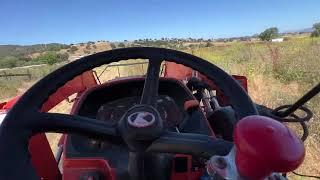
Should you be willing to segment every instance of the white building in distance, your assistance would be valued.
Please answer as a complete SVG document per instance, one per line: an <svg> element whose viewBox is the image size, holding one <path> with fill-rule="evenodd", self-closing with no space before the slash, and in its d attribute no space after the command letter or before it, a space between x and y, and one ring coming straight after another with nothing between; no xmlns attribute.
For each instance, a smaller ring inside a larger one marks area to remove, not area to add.
<svg viewBox="0 0 320 180"><path fill-rule="evenodd" d="M283 42L284 38L274 38L276 39L272 39L271 42Z"/></svg>

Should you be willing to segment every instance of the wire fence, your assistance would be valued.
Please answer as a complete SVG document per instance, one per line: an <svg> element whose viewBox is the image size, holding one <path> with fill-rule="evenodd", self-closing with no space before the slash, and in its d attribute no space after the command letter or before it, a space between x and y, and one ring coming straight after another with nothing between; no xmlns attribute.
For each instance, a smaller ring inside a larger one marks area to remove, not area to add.
<svg viewBox="0 0 320 180"><path fill-rule="evenodd" d="M10 73L9 71L9 73L5 71L2 71L2 73L0 73L0 78L3 78L7 80L11 80L12 78L19 77L27 77L30 81L32 77L32 76L29 70L27 69L25 73Z"/></svg>

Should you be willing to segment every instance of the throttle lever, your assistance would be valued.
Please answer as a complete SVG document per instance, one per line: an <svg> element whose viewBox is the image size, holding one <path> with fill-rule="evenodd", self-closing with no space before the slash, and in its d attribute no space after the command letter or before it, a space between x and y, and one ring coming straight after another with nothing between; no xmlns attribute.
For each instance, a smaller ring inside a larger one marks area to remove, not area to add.
<svg viewBox="0 0 320 180"><path fill-rule="evenodd" d="M279 172L283 173L292 171L299 167L299 165L303 162L305 154L305 149L302 141L298 138L296 134L283 124L271 118L263 116L254 115L252 116L248 116L239 121L236 126L234 132L234 139L236 151L235 156L235 162L240 175L252 179L262 179L264 178L273 172Z"/></svg>

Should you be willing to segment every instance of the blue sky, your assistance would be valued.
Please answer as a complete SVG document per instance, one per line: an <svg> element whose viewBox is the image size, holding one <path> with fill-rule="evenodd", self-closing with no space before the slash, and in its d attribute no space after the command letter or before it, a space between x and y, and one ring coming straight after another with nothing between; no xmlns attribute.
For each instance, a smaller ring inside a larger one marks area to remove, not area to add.
<svg viewBox="0 0 320 180"><path fill-rule="evenodd" d="M108 40L112 41L129 40L148 38L174 37L181 38L191 37L196 38L214 38L250 35L261 32L266 28L274 26L278 27L281 31L301 29L310 27L316 22L320 22L320 0L314 0L227 0L125 0L50 0L1 0L0 5L0 44L25 44L48 43L54 42L63 43L73 43L100 40Z"/></svg>

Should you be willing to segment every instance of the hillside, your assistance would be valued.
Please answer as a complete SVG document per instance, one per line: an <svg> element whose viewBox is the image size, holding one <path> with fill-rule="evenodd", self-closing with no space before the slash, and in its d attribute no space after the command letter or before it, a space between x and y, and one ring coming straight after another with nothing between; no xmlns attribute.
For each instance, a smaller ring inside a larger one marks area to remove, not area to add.
<svg viewBox="0 0 320 180"><path fill-rule="evenodd" d="M87 55L99 52L116 48L133 47L158 47L182 50L191 50L195 48L216 47L221 46L223 47L232 45L233 43L242 42L250 44L259 42L260 43L264 43L257 38L257 35L251 35L253 36L236 37L212 39L196 38L167 38L153 39L149 38L145 39L139 39L132 41L115 42L103 41L92 42L92 41L69 45L56 43L48 44L39 44L26 46L16 45L0 45L0 69L42 64L51 64L70 61L80 58ZM305 38L310 36L311 27L307 29L305 29L294 31L289 31L278 34L283 37L285 41L294 38Z"/></svg>
<svg viewBox="0 0 320 180"><path fill-rule="evenodd" d="M36 53L40 53L48 51L59 51L59 50L68 48L71 46L64 44L53 43L51 44L46 44L28 45L23 46L19 45L0 45L0 58L2 58L8 56L21 57L25 57L31 54Z"/></svg>
<svg viewBox="0 0 320 180"><path fill-rule="evenodd" d="M60 53L68 53L70 62L71 61L77 59L83 56L96 53L112 49L111 45L109 42L105 41L100 41L96 42L91 42L75 44L71 45L70 48L66 49L60 50Z"/></svg>
<svg viewBox="0 0 320 180"><path fill-rule="evenodd" d="M24 46L16 45L0 45L0 68L11 68L15 67L32 65L41 64L49 64L73 60L83 56L111 49L110 42L100 41L98 42L91 42L75 44L70 45L53 43L55 44L44 44Z"/></svg>
<svg viewBox="0 0 320 180"><path fill-rule="evenodd" d="M63 61L67 58L67 54L57 54L56 52L60 51L62 49L66 49L70 47L69 45L54 43L50 44L46 44L28 45L24 46L16 45L0 45L0 69L3 68L11 68L21 66L26 66L30 65L47 63L49 62L48 58L49 58L53 59L51 57L55 58L59 61ZM50 53L47 57L41 58L36 58L38 57L44 53ZM37 54L37 56L34 55Z"/></svg>

